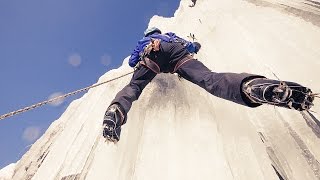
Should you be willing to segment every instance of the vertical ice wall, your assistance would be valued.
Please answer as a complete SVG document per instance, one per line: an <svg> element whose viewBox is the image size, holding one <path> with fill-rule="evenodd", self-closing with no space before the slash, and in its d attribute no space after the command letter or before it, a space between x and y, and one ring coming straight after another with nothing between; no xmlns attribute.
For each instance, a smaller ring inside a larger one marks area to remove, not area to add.
<svg viewBox="0 0 320 180"><path fill-rule="evenodd" d="M267 106L252 109L228 102L212 96L198 87L172 74L160 74L146 87L139 100L135 102L129 114L128 122L123 128L121 140L118 144L106 143L101 136L101 123L105 110L117 92L129 82L130 77L126 77L102 86L92 89L81 98L73 102L63 114L31 148L16 165L13 179L54 179L58 180L77 179L201 179L280 179L319 179L320 173L319 157L320 138L319 117L320 116ZM194 8L188 7L190 0L182 0L179 8L173 18L153 17L150 22L150 26L157 26L164 31L173 31L185 38L191 33L195 35L197 41L202 43L202 51L195 56L215 72L245 72L261 74L274 79L274 73L283 80L297 81L320 92L319 72L320 64L320 28L302 18L287 14L275 9L238 0L199 0ZM125 60L121 67L108 72L99 79L99 83L131 71ZM319 111L319 102L314 109Z"/></svg>

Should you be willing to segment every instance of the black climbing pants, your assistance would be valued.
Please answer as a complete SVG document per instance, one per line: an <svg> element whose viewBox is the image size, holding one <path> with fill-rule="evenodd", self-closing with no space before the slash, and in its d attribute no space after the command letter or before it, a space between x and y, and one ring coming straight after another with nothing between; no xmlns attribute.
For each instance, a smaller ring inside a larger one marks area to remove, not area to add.
<svg viewBox="0 0 320 180"><path fill-rule="evenodd" d="M259 106L256 104L252 104L249 99L246 98L241 89L242 83L247 80L262 76L244 73L219 73L213 72L206 67L203 63L197 60L190 60L179 67L179 68L176 72L182 77L187 80L201 87L213 95L245 106L254 107ZM125 114L128 113L132 105L133 101L137 100L145 87L157 74L146 67L142 66L141 68L135 71L129 84L124 87L120 92L118 92L115 98L111 104L115 103L119 103L122 107Z"/></svg>

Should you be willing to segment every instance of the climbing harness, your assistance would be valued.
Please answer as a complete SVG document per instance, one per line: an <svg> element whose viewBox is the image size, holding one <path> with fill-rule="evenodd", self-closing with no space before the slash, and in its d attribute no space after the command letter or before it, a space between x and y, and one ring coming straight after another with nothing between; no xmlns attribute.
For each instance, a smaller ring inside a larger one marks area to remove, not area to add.
<svg viewBox="0 0 320 180"><path fill-rule="evenodd" d="M141 65L144 65L145 66L155 73L158 74L161 72L160 69L160 67L156 64L158 63L156 63L147 57L144 58L144 59L140 61Z"/></svg>
<svg viewBox="0 0 320 180"><path fill-rule="evenodd" d="M157 63L155 62L149 58L148 57L152 51L155 52L156 52L160 50L160 44L162 40L160 39L155 38L151 38L149 44L145 46L144 50L141 52L140 57L140 61L137 66L137 69L139 69L139 66L142 65L148 68L155 73L158 74L162 71L161 70ZM193 55L188 55L179 61L174 68L174 70L170 73L175 73L179 67L189 60L194 60ZM186 47L188 45L188 41L185 40L181 38L171 38L167 35L163 35L166 36L171 40L168 42L175 43L181 43L182 45ZM194 34L190 33L190 37L189 36L187 37L192 38L194 42L195 38Z"/></svg>
<svg viewBox="0 0 320 180"><path fill-rule="evenodd" d="M140 62L138 63L138 67L140 64L144 66L145 66L157 74L161 73L160 72L160 68L155 62L148 58L149 54L150 56L151 51L155 51L153 52L159 51L160 47L161 39L159 39L151 38L150 43L145 47L140 56ZM138 69L140 68L136 68Z"/></svg>
<svg viewBox="0 0 320 180"><path fill-rule="evenodd" d="M135 71L130 71L132 72L127 73L112 79L96 84L80 89L63 95L47 100L36 104L31 105L21 109L4 114L0 116L0 120L16 115L22 113L39 107L44 105L58 100L64 98L77 94L81 92L83 92L95 87L105 84L118 79L126 76L133 73Z"/></svg>
<svg viewBox="0 0 320 180"><path fill-rule="evenodd" d="M171 74L176 73L177 70L185 63L191 60L197 60L195 59L194 59L192 55L188 55L186 56L180 60L179 60L175 66L173 71L170 73L173 73Z"/></svg>

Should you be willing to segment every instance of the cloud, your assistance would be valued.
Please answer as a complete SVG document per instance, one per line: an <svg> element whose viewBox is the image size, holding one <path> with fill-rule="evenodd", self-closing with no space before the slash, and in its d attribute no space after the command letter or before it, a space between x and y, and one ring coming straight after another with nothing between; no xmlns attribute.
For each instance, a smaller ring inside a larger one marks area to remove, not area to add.
<svg viewBox="0 0 320 180"><path fill-rule="evenodd" d="M106 66L109 66L111 63L112 59L110 55L106 54L104 54L101 58L101 63Z"/></svg>
<svg viewBox="0 0 320 180"><path fill-rule="evenodd" d="M49 104L53 106L58 106L62 104L64 102L65 98L60 98L62 99L59 99L50 103ZM56 92L52 94L48 97L48 100L62 95L64 94L61 92Z"/></svg>
<svg viewBox="0 0 320 180"><path fill-rule="evenodd" d="M70 64L75 67L78 67L81 63L81 56L79 54L75 53L71 55L70 55L68 59L69 64Z"/></svg>
<svg viewBox="0 0 320 180"><path fill-rule="evenodd" d="M33 126L29 126L31 127L27 127L24 131L22 137L22 139L29 142L33 142L37 139L39 138L41 132L41 128L39 127Z"/></svg>

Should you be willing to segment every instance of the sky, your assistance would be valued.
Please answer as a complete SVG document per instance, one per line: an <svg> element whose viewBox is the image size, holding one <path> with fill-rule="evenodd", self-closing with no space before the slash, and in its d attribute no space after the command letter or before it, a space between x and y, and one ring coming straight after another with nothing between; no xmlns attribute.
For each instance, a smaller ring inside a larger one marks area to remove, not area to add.
<svg viewBox="0 0 320 180"><path fill-rule="evenodd" d="M121 66L123 59L129 55L136 45L137 41L142 37L150 19L154 15L171 17L179 6L180 0L163 0L159 1L141 0L132 1L114 0L32 0L25 1L11 0L0 0L0 115L46 100L50 98L92 85L105 73L110 70ZM58 102L47 105L0 121L0 169L11 163L15 163L46 130L53 121L59 118L73 100L81 97L83 93Z"/></svg>

